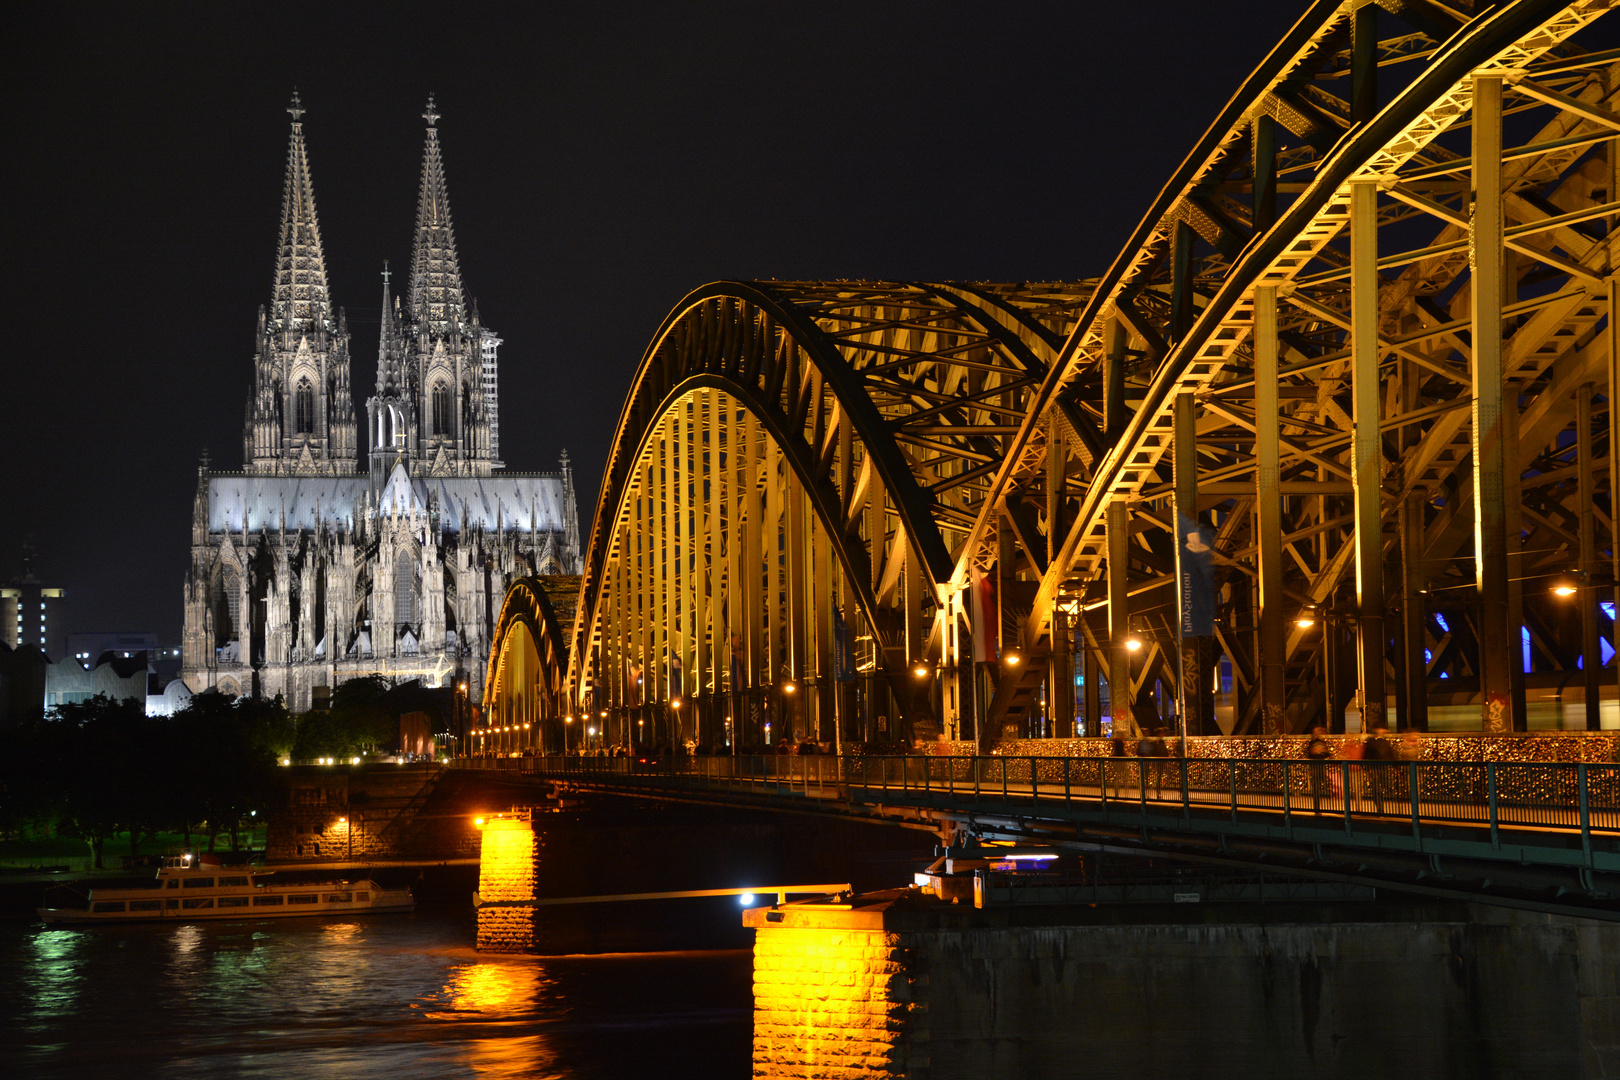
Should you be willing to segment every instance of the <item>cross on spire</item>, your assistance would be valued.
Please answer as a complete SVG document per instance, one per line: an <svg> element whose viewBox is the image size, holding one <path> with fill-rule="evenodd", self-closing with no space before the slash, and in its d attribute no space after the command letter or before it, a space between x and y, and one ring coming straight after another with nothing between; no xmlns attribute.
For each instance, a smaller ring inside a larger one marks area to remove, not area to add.
<svg viewBox="0 0 1620 1080"><path fill-rule="evenodd" d="M302 115L307 111L302 107L298 92L295 87L291 104L287 110L293 118L294 123L298 123Z"/></svg>
<svg viewBox="0 0 1620 1080"><path fill-rule="evenodd" d="M385 259L382 274L386 288L390 281L390 273L388 260Z"/></svg>
<svg viewBox="0 0 1620 1080"><path fill-rule="evenodd" d="M436 110L434 102L434 96L430 93L425 111L422 115L431 127L436 125L436 121L440 118L440 114Z"/></svg>

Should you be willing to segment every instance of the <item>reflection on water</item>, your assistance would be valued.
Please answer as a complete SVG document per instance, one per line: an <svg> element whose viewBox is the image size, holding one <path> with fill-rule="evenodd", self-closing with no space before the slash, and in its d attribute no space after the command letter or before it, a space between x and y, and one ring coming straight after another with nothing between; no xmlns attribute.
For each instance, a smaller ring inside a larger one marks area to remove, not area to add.
<svg viewBox="0 0 1620 1080"><path fill-rule="evenodd" d="M0 982L0 1058L10 1075L104 1077L113 1072L185 1076L486 1077L748 1076L751 1016L750 957L744 952L553 958L479 956L469 948L474 928L466 910L418 913L356 921L291 920L250 923L44 929L23 922L0 926L0 969L16 975Z"/></svg>

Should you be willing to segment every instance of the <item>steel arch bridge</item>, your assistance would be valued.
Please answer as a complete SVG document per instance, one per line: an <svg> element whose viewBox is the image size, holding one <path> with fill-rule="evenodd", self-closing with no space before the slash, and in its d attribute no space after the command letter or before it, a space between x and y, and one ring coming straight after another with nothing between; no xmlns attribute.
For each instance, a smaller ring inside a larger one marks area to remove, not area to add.
<svg viewBox="0 0 1620 1080"><path fill-rule="evenodd" d="M1593 728L1614 617L1615 366L1620 58L1591 28L1611 2L1436 3L1431 0L1323 1L1312 6L1218 114L1101 278L1068 284L972 285L852 281L717 283L690 294L663 323L644 356L619 422L594 522L564 680L570 713L592 712L615 741L767 742L786 736L844 740L910 737L939 725L952 737L1063 736L1185 719L1189 733L1277 732L1342 723L1347 705L1424 730L1433 723L1521 731L1543 698L1578 683Z"/></svg>

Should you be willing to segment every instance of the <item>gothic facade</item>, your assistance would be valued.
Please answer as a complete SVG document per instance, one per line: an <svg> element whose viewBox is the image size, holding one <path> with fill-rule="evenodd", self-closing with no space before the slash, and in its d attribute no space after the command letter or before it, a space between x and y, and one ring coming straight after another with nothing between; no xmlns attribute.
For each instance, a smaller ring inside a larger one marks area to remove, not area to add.
<svg viewBox="0 0 1620 1080"><path fill-rule="evenodd" d="M557 473L509 473L498 459L497 336L482 324L462 285L434 109L430 99L413 252L403 298L395 293L385 267L376 388L365 409L363 458L350 380L350 340L344 312L331 304L299 103L295 97L272 303L259 313L241 473L199 470L192 526L192 556L186 584L182 678L194 692L213 687L230 694L284 695L292 710L306 709L345 679L375 674L437 686L466 681L472 700L480 695L494 619L507 585L518 576L577 574L580 558L575 496L566 453Z"/></svg>

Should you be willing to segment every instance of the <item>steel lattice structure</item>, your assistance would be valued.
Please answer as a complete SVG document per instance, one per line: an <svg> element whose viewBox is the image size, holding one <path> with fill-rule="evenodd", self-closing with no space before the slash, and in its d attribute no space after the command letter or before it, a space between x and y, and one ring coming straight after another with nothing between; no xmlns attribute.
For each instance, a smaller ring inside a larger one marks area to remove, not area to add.
<svg viewBox="0 0 1620 1080"><path fill-rule="evenodd" d="M758 740L772 717L824 739L870 737L872 701L961 737L1073 733L1075 673L1086 674L1085 731L1099 733L1098 684L1107 681L1114 730L1132 730L1167 693L1192 732L1215 731L1217 674L1234 683L1221 730L1271 732L1338 722L1353 698L1373 723L1392 705L1406 725L1427 727L1430 702L1473 702L1485 730L1523 729L1529 695L1578 680L1594 727L1614 572L1615 330L1620 50L1596 50L1589 28L1612 4L1520 1L1478 8L1423 0L1315 3L1225 107L1161 192L1106 275L1086 283L1006 286L864 282L718 283L691 293L664 322L643 360L621 418L594 524L567 674L569 708L608 711L619 737L720 739Z"/></svg>

